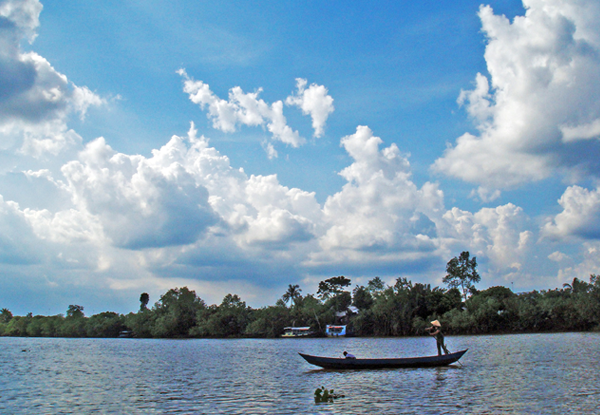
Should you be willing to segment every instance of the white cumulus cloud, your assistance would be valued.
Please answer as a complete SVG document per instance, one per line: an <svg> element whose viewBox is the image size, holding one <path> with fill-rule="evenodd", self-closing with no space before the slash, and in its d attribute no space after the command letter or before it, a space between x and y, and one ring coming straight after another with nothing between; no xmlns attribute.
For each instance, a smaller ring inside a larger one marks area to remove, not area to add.
<svg viewBox="0 0 600 415"><path fill-rule="evenodd" d="M293 147L298 147L306 143L306 139L288 125L287 120L283 113L284 102L279 100L269 104L258 97L262 89L246 94L239 86L230 89L228 100L220 98L212 92L208 84L189 77L185 70L181 69L177 72L184 78L184 92L188 94L191 101L207 111L208 118L212 120L213 128L226 132L235 132L240 125L253 126L263 126L271 133L274 140L280 141ZM297 93L286 98L285 104L299 107L305 115L311 115L315 138L322 136L327 118L334 110L332 98L324 86L313 84L306 88L307 81L303 79L297 79ZM269 158L277 158L277 152L271 143L262 143Z"/></svg>
<svg viewBox="0 0 600 415"><path fill-rule="evenodd" d="M211 91L209 85L201 81L197 81L189 77L184 70L178 70L179 74L184 77L184 92L189 94L190 100L208 111L207 116L212 120L214 128L227 132L235 132L238 125L258 126L263 124L273 134L273 138L284 143L297 147L305 143L305 139L300 136L298 132L290 128L283 113L283 101L277 101L269 105L263 100L258 98L261 89L253 93L244 93L240 87L233 87L229 93L229 100L225 100L218 97Z"/></svg>
<svg viewBox="0 0 600 415"><path fill-rule="evenodd" d="M436 237L436 226L432 219L442 214L443 202L443 194L435 184L427 183L420 189L412 182L409 162L395 144L380 150L382 140L374 135L367 126L359 126L355 134L342 138L341 144L355 161L339 173L348 181L340 192L328 197L323 209L326 223L324 232L319 241L322 251L314 253L312 260L316 263L324 261L355 263L365 263L388 256L385 261L400 262L403 257L410 261L417 260L435 249L433 241Z"/></svg>
<svg viewBox="0 0 600 415"><path fill-rule="evenodd" d="M395 143L386 143L365 125L339 141L352 162L338 172L345 185L320 204L314 193L284 185L275 174L253 175L234 165L191 126L187 136L175 136L146 156L119 152L102 136L87 142L68 126L74 113L83 119L90 108L106 102L87 87L73 85L44 58L33 52L23 53L19 42L35 38L41 4L32 0L0 0L0 128L2 156L11 163L0 170L0 256L3 290L17 280L11 292L26 290L46 299L51 290L62 290L61 302L78 292L90 301L99 295L135 298L143 289L155 296L176 285L202 288L207 295L221 296L237 286L264 305L263 293L290 282L312 281L340 273L357 278L376 273L382 277L413 276L415 280L441 285L445 262L465 249L477 256L485 285L540 278L533 256L551 263L544 281L559 281L598 270L598 243L586 240L579 255L549 238L536 239L538 229L520 207L510 203L473 212L446 206L439 183L415 183L408 157ZM489 203L500 197L500 188L548 176L556 167L593 173L596 163L592 146L598 146L598 36L596 3L584 1L526 1L527 14L510 22L484 6L479 12L489 41L486 53L490 76L476 75L474 90L461 92L459 102L474 119L479 133L464 136L435 163L438 170L481 184L471 195ZM231 133L243 126L264 128L270 137L261 143L270 158L277 157L277 141L298 147L307 141L288 125L283 109L298 110L311 118L315 137L322 137L334 106L328 88L297 78L295 91L289 97L269 103L260 98L261 89L249 93L236 86L221 100L205 82L192 80L183 70L184 90L193 102L205 109L214 128ZM596 240L600 234L600 191L570 186L558 201L564 210L546 222L540 234L560 239L572 236Z"/></svg>
<svg viewBox="0 0 600 415"><path fill-rule="evenodd" d="M569 186L558 201L563 211L552 218L544 225L543 232L545 236L556 238L567 238L573 236L588 239L600 239L600 190L596 189L591 191L579 186Z"/></svg>
<svg viewBox="0 0 600 415"><path fill-rule="evenodd" d="M573 181L585 175L599 175L600 165L596 155L600 145L597 140L581 142L577 140L597 137L600 112L600 27L597 22L600 18L600 3L594 0L524 0L525 16L516 16L511 23L505 16L496 15L490 6L481 6L479 14L487 41L485 56L489 77L477 73L475 90L461 92L459 102L473 118L479 131L478 135L466 133L435 162L433 169L455 177L490 188L509 188L548 177L557 171L565 173Z"/></svg>
<svg viewBox="0 0 600 415"><path fill-rule="evenodd" d="M105 142L102 137L88 144L84 151L80 153L80 160L68 162L61 170L68 182L68 190L72 195L74 203L80 210L88 212L98 218L106 235L111 238L116 246L134 249L184 244L194 242L207 227L216 223L217 219L208 202L208 191L203 187L198 185L181 164L171 163L161 157L161 153L169 150L168 146L154 152L154 157L147 159L141 156L128 156L114 151Z"/></svg>
<svg viewBox="0 0 600 415"><path fill-rule="evenodd" d="M73 112L79 112L83 118L90 105L102 105L105 101L87 88L74 85L68 81L66 76L56 71L47 60L34 52L23 53L19 44L23 38L27 38L31 43L35 38L42 6L37 0L8 0L0 3L0 133L4 148L19 147L22 153L36 157L40 157L48 153L55 155L65 148L80 142L80 137L66 126L67 116Z"/></svg>
<svg viewBox="0 0 600 415"><path fill-rule="evenodd" d="M329 115L334 111L333 98L329 96L327 88L321 85L312 84L306 89L307 80L299 78L297 80L297 87L298 91L295 95L289 96L286 100L286 104L298 106L305 115L310 114L312 121L312 125L315 131L314 134L315 137L321 137L324 132L324 126Z"/></svg>
<svg viewBox="0 0 600 415"><path fill-rule="evenodd" d="M452 208L443 215L444 222L443 226L444 246L458 250L467 246L472 255L488 259L492 265L488 268L491 272L495 271L501 274L511 269L519 269L533 245L533 232L529 230L528 219L521 208L509 203L495 208L483 208L477 212L473 213L456 208Z"/></svg>

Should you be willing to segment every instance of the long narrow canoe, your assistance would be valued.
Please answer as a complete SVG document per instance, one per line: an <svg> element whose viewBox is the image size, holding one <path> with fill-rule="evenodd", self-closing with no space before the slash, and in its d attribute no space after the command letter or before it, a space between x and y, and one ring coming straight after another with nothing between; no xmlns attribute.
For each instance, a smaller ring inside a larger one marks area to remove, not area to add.
<svg viewBox="0 0 600 415"><path fill-rule="evenodd" d="M456 362L469 350L467 349L461 351L440 356L410 357L412 358L362 358L352 359L328 357L316 356L299 353L308 363L328 369L369 369L392 368L410 368L431 367L446 366Z"/></svg>

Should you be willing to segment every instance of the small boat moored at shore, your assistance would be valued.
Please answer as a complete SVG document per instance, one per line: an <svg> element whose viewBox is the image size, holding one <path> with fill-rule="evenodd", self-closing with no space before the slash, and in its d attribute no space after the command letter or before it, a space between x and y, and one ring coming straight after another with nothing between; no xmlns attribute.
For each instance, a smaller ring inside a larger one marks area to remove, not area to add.
<svg viewBox="0 0 600 415"><path fill-rule="evenodd" d="M327 325L325 334L329 337L339 337L346 336L347 334L346 325Z"/></svg>
<svg viewBox="0 0 600 415"><path fill-rule="evenodd" d="M306 337L313 335L313 333L310 328L311 327L285 327L284 329L284 333L281 337L287 338Z"/></svg>
<svg viewBox="0 0 600 415"><path fill-rule="evenodd" d="M467 349L461 351L439 356L433 356L402 358L340 358L316 356L299 353L308 363L327 369L372 369L395 368L410 368L431 367L446 366L456 362L469 350Z"/></svg>

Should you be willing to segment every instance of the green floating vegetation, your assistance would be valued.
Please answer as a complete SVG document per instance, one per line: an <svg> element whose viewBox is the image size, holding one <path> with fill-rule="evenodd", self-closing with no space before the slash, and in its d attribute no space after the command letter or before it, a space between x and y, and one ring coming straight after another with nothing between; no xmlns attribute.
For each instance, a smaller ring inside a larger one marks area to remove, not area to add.
<svg viewBox="0 0 600 415"><path fill-rule="evenodd" d="M328 390L323 385L321 388L317 388L314 393L314 397L315 403L323 403L332 402L336 399L346 397L342 394L335 394L333 389Z"/></svg>

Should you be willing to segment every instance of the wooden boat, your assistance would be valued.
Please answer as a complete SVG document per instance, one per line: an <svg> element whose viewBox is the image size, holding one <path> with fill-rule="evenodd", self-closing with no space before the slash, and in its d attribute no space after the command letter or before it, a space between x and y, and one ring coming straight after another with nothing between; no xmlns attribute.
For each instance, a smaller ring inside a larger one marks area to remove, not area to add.
<svg viewBox="0 0 600 415"><path fill-rule="evenodd" d="M456 362L469 350L467 349L461 351L444 355L438 356L413 357L407 358L360 358L352 359L316 356L299 353L308 363L328 369L371 369L394 368L412 368L431 367L446 366Z"/></svg>
<svg viewBox="0 0 600 415"><path fill-rule="evenodd" d="M345 325L327 325L326 328L325 335L329 337L343 337L347 335L346 327L348 327Z"/></svg>
<svg viewBox="0 0 600 415"><path fill-rule="evenodd" d="M284 330L284 334L280 337L286 338L309 337L313 335L313 333L310 328L311 327L285 327Z"/></svg>

